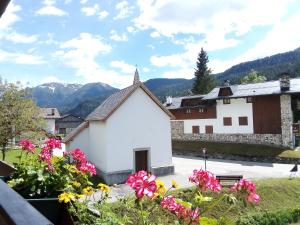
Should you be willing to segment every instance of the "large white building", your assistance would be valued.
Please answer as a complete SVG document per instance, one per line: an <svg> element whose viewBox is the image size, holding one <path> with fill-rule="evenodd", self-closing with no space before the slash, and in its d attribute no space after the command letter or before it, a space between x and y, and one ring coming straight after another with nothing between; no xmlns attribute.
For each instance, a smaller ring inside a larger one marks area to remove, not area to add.
<svg viewBox="0 0 300 225"><path fill-rule="evenodd" d="M46 125L46 132L53 134L57 133L56 132L56 130L55 121L60 118L60 114L57 108L42 108L40 109L41 113L41 117L45 119Z"/></svg>
<svg viewBox="0 0 300 225"><path fill-rule="evenodd" d="M130 173L141 170L145 170L157 175L173 173L171 141L171 130L170 119L174 117L145 86L139 79L138 72L136 71L133 85L119 91L108 98L86 118L86 121L68 135L63 141L66 145L67 150L79 148L87 154L89 159L96 165L98 174L109 184L120 183L124 182Z"/></svg>
<svg viewBox="0 0 300 225"><path fill-rule="evenodd" d="M199 95L171 98L170 96L165 104L167 107L176 118L172 123L172 138L180 140L194 140L224 142L259 144L275 145L293 148L295 145L295 134L299 128L293 129L300 120L300 79L290 79L285 75L278 81L270 81L261 83L238 85L227 85L216 87L209 93L205 95Z"/></svg>

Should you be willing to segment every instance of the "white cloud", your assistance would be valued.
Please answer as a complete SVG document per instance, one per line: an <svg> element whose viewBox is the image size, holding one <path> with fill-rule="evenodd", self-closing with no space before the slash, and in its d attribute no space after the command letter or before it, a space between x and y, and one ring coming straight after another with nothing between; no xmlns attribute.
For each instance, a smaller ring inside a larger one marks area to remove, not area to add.
<svg viewBox="0 0 300 225"><path fill-rule="evenodd" d="M64 16L69 14L64 11L54 6L45 6L43 7L36 12L36 14L40 15L55 16Z"/></svg>
<svg viewBox="0 0 300 225"><path fill-rule="evenodd" d="M102 19L108 16L109 14L108 12L103 10L104 11L101 11L99 5L97 4L92 5L94 6L89 7L85 7L81 8L81 12L85 14L87 16L93 16L97 15L100 19Z"/></svg>
<svg viewBox="0 0 300 225"><path fill-rule="evenodd" d="M44 77L41 81L42 84L47 83L60 82L61 84L61 80L55 76L46 76L48 77Z"/></svg>
<svg viewBox="0 0 300 225"><path fill-rule="evenodd" d="M112 70L108 70L102 67L97 60L98 56L111 52L111 45L105 44L100 36L96 36L89 33L81 33L78 38L72 39L60 45L61 50L56 52L55 56L60 58L63 63L67 66L76 70L76 75L84 78L86 82L101 82L105 83L119 87L124 87L130 84L132 80L132 76L122 75Z"/></svg>
<svg viewBox="0 0 300 225"><path fill-rule="evenodd" d="M181 78L192 79L194 76L194 69L190 69L186 68L188 69L173 70L166 72L162 74L162 77L167 78Z"/></svg>
<svg viewBox="0 0 300 225"><path fill-rule="evenodd" d="M255 5L257 0L246 2L232 0L225 7L225 11L218 6L223 6L226 4L212 4L211 1L208 5L200 1L192 2L185 7L181 1L173 0L167 0L165 3L156 1L149 5L149 11L141 13L140 17L135 20L137 26L141 29L154 29L162 35L169 36L174 43L182 45L184 50L175 54L159 56L155 55L150 58L151 63L158 67L172 67L178 69L164 74L164 77L184 75L183 71L189 68L194 68L198 53L202 47L208 52L237 46L242 42L234 38L228 38L227 34L234 34L238 36L247 32L256 26L265 25L272 25L273 27L263 40L259 42L252 48L235 58L224 60L213 59L208 63L214 73L221 72L238 63L290 50L299 47L300 39L300 34L294 31L300 20L300 12L296 13L292 17L283 19L285 15L289 1L272 1L272 3L268 1L261 2L258 7ZM193 15L193 9L189 13L194 16L194 22L191 20L190 15L183 15L186 7L199 9L206 6L208 10L202 10L205 14ZM193 35L189 38L176 40L176 34L180 33ZM177 17L171 17L174 8L182 8ZM198 40L193 37L196 32L204 34L202 40ZM146 19L139 22L147 26L143 27L137 21L142 18ZM272 10L268 10L268 3L272 5ZM151 7L156 7L157 11L151 11ZM181 18L183 21L177 23L177 18ZM147 4L143 0L138 4ZM161 15L164 11L168 16ZM148 15L148 23L145 15ZM160 3L160 7L156 6ZM167 19L172 18L172 20Z"/></svg>
<svg viewBox="0 0 300 225"><path fill-rule="evenodd" d="M133 12L134 7L129 5L129 4L126 0L122 1L117 4L116 4L115 8L118 12L118 13L114 18L114 20L123 19L124 19L130 16Z"/></svg>
<svg viewBox="0 0 300 225"><path fill-rule="evenodd" d="M286 13L288 5L291 0L284 1L276 0L267 0L263 1L257 0L248 1L232 0L213 0L209 1L203 0L189 0L191 1L173 0L157 1L151 0L147 1L143 0L138 0L137 3L141 13L134 21L136 26L140 29L154 29L162 35L169 36L175 35L180 33L189 34L214 34L221 34L223 38L225 35L232 32L238 35L244 34L256 26L270 25L275 24L279 21L282 16Z"/></svg>
<svg viewBox="0 0 300 225"><path fill-rule="evenodd" d="M147 73L151 70L149 68L145 67L143 67L143 72Z"/></svg>
<svg viewBox="0 0 300 225"><path fill-rule="evenodd" d="M11 27L14 23L21 20L19 16L18 17L17 12L21 11L21 6L19 5L14 4L14 1L13 1L9 3L7 8L4 14L2 15L0 25L0 29L7 29Z"/></svg>
<svg viewBox="0 0 300 225"><path fill-rule="evenodd" d="M299 47L300 40L300 36L299 32L295 32L295 28L298 27L300 19L300 11L283 21L279 22L275 25L273 27L267 34L264 39L255 44L255 46L239 56L235 58L227 60L212 60L210 64L212 69L213 68L215 72L221 72L229 68L235 64L268 56L275 54L292 50Z"/></svg>
<svg viewBox="0 0 300 225"><path fill-rule="evenodd" d="M30 35L22 34L14 32L8 32L8 33L4 35L3 34L2 38L0 34L0 38L7 39L5 40L11 41L15 43L33 43L37 41L38 40L36 35Z"/></svg>
<svg viewBox="0 0 300 225"><path fill-rule="evenodd" d="M127 41L128 39L127 35L125 33L121 34L118 34L115 30L111 30L110 35L110 39L116 41Z"/></svg>
<svg viewBox="0 0 300 225"><path fill-rule="evenodd" d="M129 33L133 33L135 30L132 26L128 26L126 29Z"/></svg>
<svg viewBox="0 0 300 225"><path fill-rule="evenodd" d="M120 69L123 73L130 74L134 74L134 72L136 68L135 66L128 64L122 60L123 61L111 61L110 64L111 67Z"/></svg>
<svg viewBox="0 0 300 225"><path fill-rule="evenodd" d="M160 36L159 32L155 32L157 31L153 32L149 35L153 38L155 38L160 37Z"/></svg>
<svg viewBox="0 0 300 225"><path fill-rule="evenodd" d="M89 1L87 0L80 0L80 1L81 4L85 4Z"/></svg>
<svg viewBox="0 0 300 225"><path fill-rule="evenodd" d="M44 6L38 10L36 12L37 15L41 15L54 16L65 16L69 14L61 9L60 9L55 6L56 1L54 0L44 0L43 3Z"/></svg>
<svg viewBox="0 0 300 225"><path fill-rule="evenodd" d="M8 62L16 64L27 64L31 65L42 64L46 62L39 56L33 55L32 54L20 53L9 52L1 50L0 51L0 62Z"/></svg>

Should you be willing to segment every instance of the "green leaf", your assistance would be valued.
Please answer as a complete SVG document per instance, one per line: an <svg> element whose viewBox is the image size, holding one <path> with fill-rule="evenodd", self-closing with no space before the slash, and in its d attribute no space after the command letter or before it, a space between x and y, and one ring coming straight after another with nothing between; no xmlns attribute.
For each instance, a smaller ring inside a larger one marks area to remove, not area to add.
<svg viewBox="0 0 300 225"><path fill-rule="evenodd" d="M203 202L208 202L212 201L213 198L211 197L205 197L200 193L199 193L195 196L194 200L199 204Z"/></svg>
<svg viewBox="0 0 300 225"><path fill-rule="evenodd" d="M217 225L218 223L218 221L216 219L204 217L201 217L199 221L199 225L201 224L202 225Z"/></svg>

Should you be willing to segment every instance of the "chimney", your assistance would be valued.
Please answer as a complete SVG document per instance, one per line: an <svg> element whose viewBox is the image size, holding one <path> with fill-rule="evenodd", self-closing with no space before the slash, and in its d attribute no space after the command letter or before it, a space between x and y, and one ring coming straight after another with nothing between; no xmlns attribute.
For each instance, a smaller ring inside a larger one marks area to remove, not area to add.
<svg viewBox="0 0 300 225"><path fill-rule="evenodd" d="M226 86L230 86L230 80L225 80L223 85Z"/></svg>
<svg viewBox="0 0 300 225"><path fill-rule="evenodd" d="M170 106L172 103L172 96L167 96L166 101L166 106Z"/></svg>
<svg viewBox="0 0 300 225"><path fill-rule="evenodd" d="M51 115L55 115L55 109L51 109Z"/></svg>
<svg viewBox="0 0 300 225"><path fill-rule="evenodd" d="M290 78L288 73L283 73L282 75L281 73L281 78L279 79L280 85L280 90L283 92L289 91L290 89Z"/></svg>

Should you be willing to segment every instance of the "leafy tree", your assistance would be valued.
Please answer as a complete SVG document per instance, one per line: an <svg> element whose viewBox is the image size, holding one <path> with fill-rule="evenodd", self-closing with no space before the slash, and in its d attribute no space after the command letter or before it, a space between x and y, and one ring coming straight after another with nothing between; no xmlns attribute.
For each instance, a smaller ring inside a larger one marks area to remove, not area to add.
<svg viewBox="0 0 300 225"><path fill-rule="evenodd" d="M6 152L8 145L13 139L22 135L27 132L35 132L42 129L43 123L43 119L39 117L39 109L32 100L28 98L25 90L13 84L0 84L0 145L2 153L2 160L5 160Z"/></svg>
<svg viewBox="0 0 300 225"><path fill-rule="evenodd" d="M265 76L261 75L258 74L257 71L256 71L252 69L249 74L242 78L241 81L242 84L256 83L263 82L267 80Z"/></svg>
<svg viewBox="0 0 300 225"><path fill-rule="evenodd" d="M201 50L198 56L196 66L197 64L197 67L194 74L195 76L195 78L192 89L193 94L205 94L212 90L214 88L215 84L215 80L213 76L211 74L212 70L208 68L207 64L209 61L206 51L202 50L204 49L202 47Z"/></svg>

